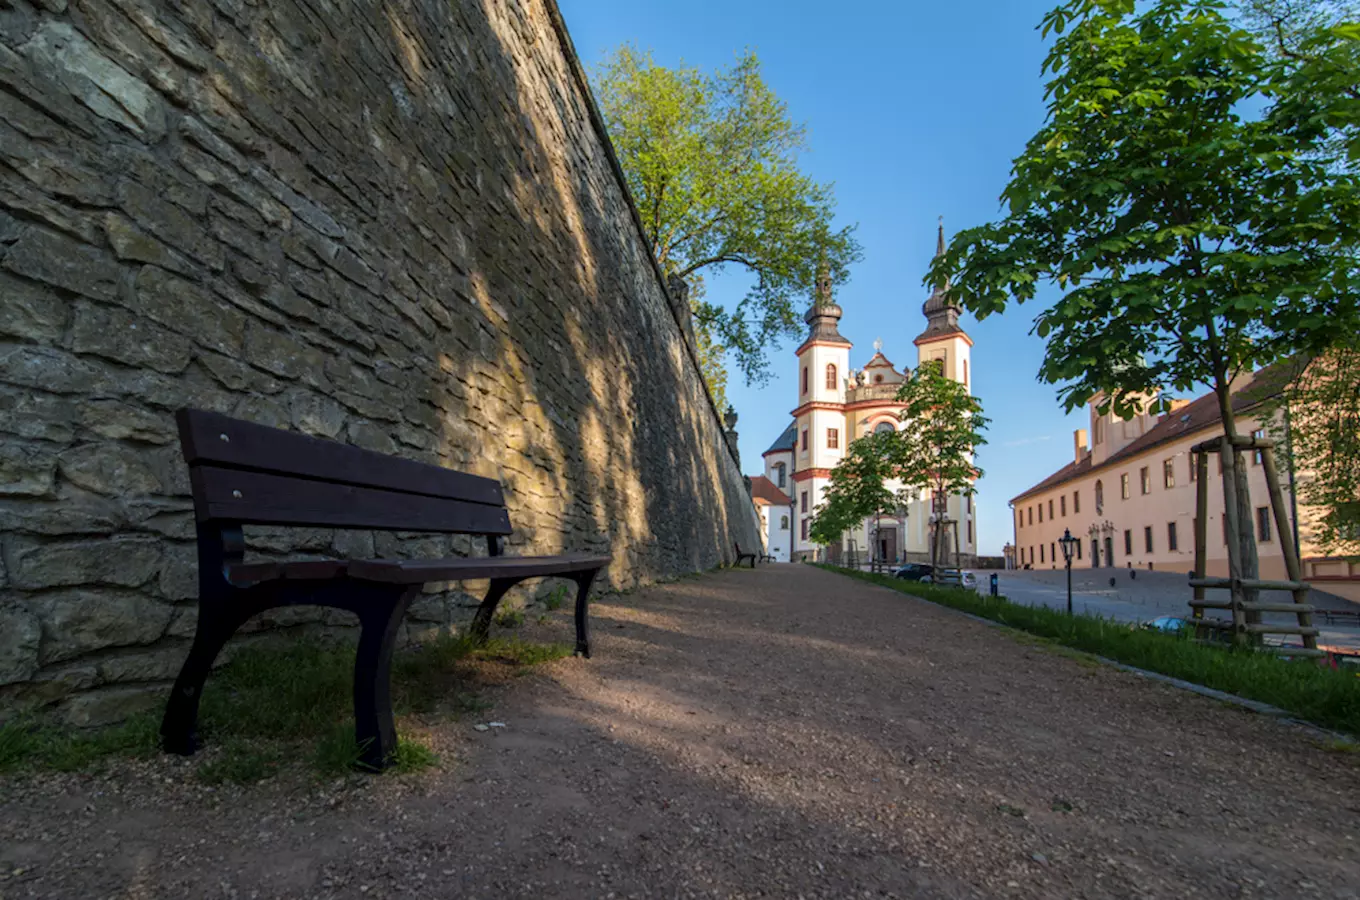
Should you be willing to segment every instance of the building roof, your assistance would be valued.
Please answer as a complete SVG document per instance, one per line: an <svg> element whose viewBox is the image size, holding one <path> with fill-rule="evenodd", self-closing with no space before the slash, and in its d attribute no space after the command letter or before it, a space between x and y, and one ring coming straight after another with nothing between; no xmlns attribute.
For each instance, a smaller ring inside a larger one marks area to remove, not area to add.
<svg viewBox="0 0 1360 900"><path fill-rule="evenodd" d="M1080 462L1072 462L1012 499L1013 503L1093 472L1111 468L1158 446L1219 425L1221 416L1215 394L1210 392L1183 406L1162 416L1155 426L1097 466L1092 465L1092 455L1088 452ZM1298 365L1292 361L1286 361L1257 371L1232 394L1232 407L1235 413L1249 409L1272 397L1277 396L1298 372Z"/></svg>
<svg viewBox="0 0 1360 900"><path fill-rule="evenodd" d="M779 488L765 475L751 477L751 495L754 501L763 501L775 506L788 506L792 504L792 499Z"/></svg>
<svg viewBox="0 0 1360 900"><path fill-rule="evenodd" d="M795 449L797 438L797 425L796 421L791 421L786 429L762 455L784 451L791 452Z"/></svg>

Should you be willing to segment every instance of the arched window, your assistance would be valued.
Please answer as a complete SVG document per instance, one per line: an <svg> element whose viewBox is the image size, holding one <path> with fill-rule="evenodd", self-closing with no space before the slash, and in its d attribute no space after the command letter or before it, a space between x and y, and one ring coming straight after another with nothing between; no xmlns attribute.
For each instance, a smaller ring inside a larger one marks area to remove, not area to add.
<svg viewBox="0 0 1360 900"><path fill-rule="evenodd" d="M786 467L784 463L778 463L775 467L777 475L777 483L780 488L784 488L786 485Z"/></svg>
<svg viewBox="0 0 1360 900"><path fill-rule="evenodd" d="M1095 485L1095 495L1096 511L1099 515L1103 510L1103 482L1099 479Z"/></svg>
<svg viewBox="0 0 1360 900"><path fill-rule="evenodd" d="M837 371L835 364L828 364L826 367L825 386L827 390L833 391L838 388Z"/></svg>
<svg viewBox="0 0 1360 900"><path fill-rule="evenodd" d="M888 421L884 421L877 424L874 429L874 434L893 432L895 429L892 423Z"/></svg>
<svg viewBox="0 0 1360 900"><path fill-rule="evenodd" d="M875 374L873 380L875 384L882 383L884 379L882 374Z"/></svg>
<svg viewBox="0 0 1360 900"><path fill-rule="evenodd" d="M789 526L789 516L784 514L781 518L780 529L783 530L788 530Z"/></svg>

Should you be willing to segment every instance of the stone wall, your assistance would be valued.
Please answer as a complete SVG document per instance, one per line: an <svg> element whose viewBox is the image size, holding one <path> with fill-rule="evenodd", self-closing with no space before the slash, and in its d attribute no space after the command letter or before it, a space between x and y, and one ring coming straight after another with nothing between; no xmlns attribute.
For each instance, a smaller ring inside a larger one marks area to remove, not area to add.
<svg viewBox="0 0 1360 900"><path fill-rule="evenodd" d="M180 405L204 408L502 479L516 527L512 552L613 549L607 584L619 588L728 561L734 540L756 547L758 524L721 426L641 233L551 0L268 0L0 0L0 709L52 703L74 722L100 722L155 698L181 662L196 617L192 509L172 416ZM350 555L469 552L468 540L385 534L249 530L254 554ZM457 625L466 594L430 594L412 615L418 626ZM261 625L343 624L343 617L289 609Z"/></svg>

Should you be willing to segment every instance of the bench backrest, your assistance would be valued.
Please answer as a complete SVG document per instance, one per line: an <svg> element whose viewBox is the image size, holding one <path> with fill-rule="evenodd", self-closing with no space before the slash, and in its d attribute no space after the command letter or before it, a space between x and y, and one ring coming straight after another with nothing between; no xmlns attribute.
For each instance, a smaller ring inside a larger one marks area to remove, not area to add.
<svg viewBox="0 0 1360 900"><path fill-rule="evenodd" d="M176 415L184 458L189 466L197 520L235 523L503 535L512 532L501 485L495 480L391 456L327 440L256 424L201 410L181 409Z"/></svg>

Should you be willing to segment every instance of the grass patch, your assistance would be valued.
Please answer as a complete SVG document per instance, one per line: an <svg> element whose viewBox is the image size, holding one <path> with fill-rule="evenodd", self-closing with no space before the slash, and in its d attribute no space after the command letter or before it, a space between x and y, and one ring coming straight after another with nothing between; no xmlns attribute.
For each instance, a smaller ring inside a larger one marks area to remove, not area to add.
<svg viewBox="0 0 1360 900"><path fill-rule="evenodd" d="M278 647L248 647L208 678L200 705L199 730L205 749L194 775L206 784L249 783L268 778L297 761L308 761L316 775L332 776L353 770L360 756L353 733L352 684L355 651L353 646L303 638ZM468 686L467 662L480 659L524 668L571 654L571 647L562 643L536 644L517 637L491 639L479 647L463 635L448 635L396 654L392 666L392 696L399 732L409 731L402 717L434 713L459 717L484 711L491 703ZM148 756L159 753L159 712L143 714L115 727L87 730L49 724L35 718L18 718L0 725L0 771L89 771L110 758ZM433 750L416 740L400 737L394 771L415 771L438 763Z"/></svg>
<svg viewBox="0 0 1360 900"><path fill-rule="evenodd" d="M523 611L518 609L508 609L498 613L494 619L494 623L501 628L512 629L516 629L522 626L525 621L525 615Z"/></svg>
<svg viewBox="0 0 1360 900"><path fill-rule="evenodd" d="M566 603L567 595L567 588L559 584L543 601L544 606L547 611L555 611L564 607Z"/></svg>
<svg viewBox="0 0 1360 900"><path fill-rule="evenodd" d="M890 577L822 565L823 568L979 616L1048 640L1056 644L1268 704L1314 724L1360 736L1360 677L1344 670L1334 670L1307 660L1282 661L1271 653L1242 648L1209 646L1186 637L1148 631L1120 622L1091 615L1072 615L1043 607L1031 607L968 590L907 582Z"/></svg>

